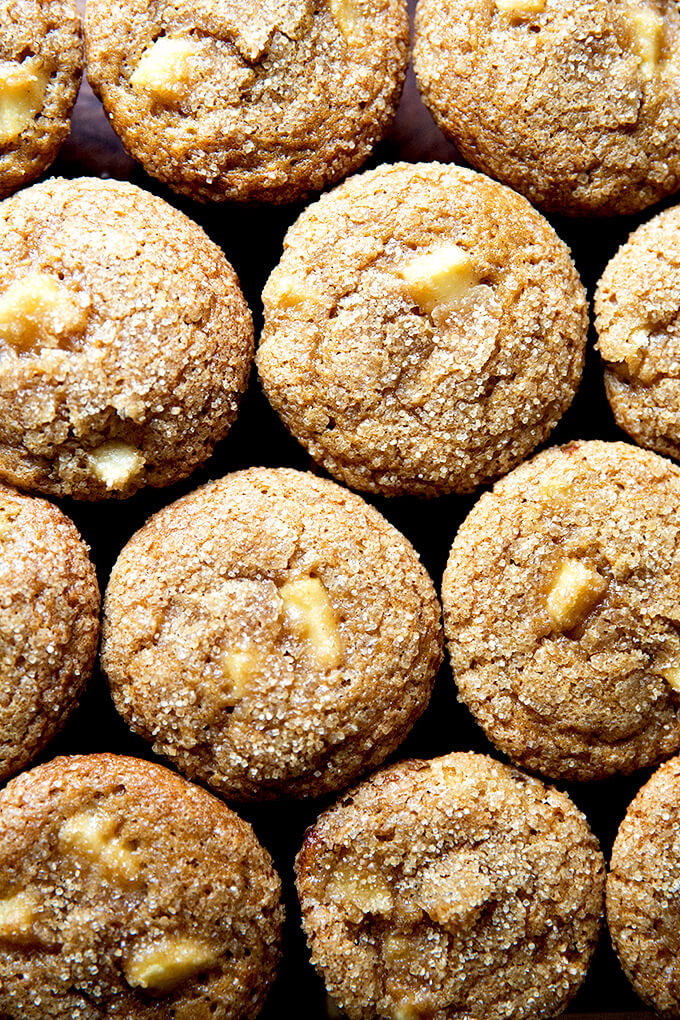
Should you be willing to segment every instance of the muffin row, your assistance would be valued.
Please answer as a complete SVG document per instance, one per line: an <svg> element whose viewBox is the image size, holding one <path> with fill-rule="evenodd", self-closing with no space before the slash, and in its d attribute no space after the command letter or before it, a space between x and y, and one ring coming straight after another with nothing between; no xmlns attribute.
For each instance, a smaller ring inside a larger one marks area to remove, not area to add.
<svg viewBox="0 0 680 1020"><path fill-rule="evenodd" d="M88 76L125 148L147 171L181 193L203 201L287 202L302 199L357 170L389 127L397 108L408 62L409 28L405 0L278 0L200 4L167 0L152 5L136 1L89 0L84 20ZM627 213L644 208L676 190L680 179L679 104L680 19L672 0L589 0L576 8L564 0L420 0L416 14L414 64L419 88L436 121L471 165L512 186L541 208L578 215ZM72 0L16 0L3 20L0 44L0 141L4 143L2 195L33 179L49 165L66 133L82 70L80 23Z"/></svg>
<svg viewBox="0 0 680 1020"><path fill-rule="evenodd" d="M512 191L474 172L439 164L396 164L356 176L309 207L287 233L284 254L264 289L265 323L256 363L264 390L286 425L322 467L348 485L374 493L427 495L470 491L512 469L545 440L573 398L580 380L587 332L586 297L567 248L540 214ZM144 485L165 486L191 473L226 435L247 382L253 350L253 321L230 264L198 226L161 200L127 184L82 179L39 184L6 201L0 209L0 258L5 284L0 297L0 477L36 493L90 499L130 495ZM596 295L596 314L610 397L618 420L639 442L673 455L680 412L675 375L678 212L673 208L639 230L609 265Z"/></svg>
<svg viewBox="0 0 680 1020"><path fill-rule="evenodd" d="M584 980L597 939L604 906L605 868L602 854L585 818L564 793L481 754L455 753L429 761L404 761L370 777L325 811L307 832L296 861L297 889L313 963L349 1019L442 1020L460 1015L515 1020L559 1014ZM210 794L155 764L108 754L56 759L16 778L0 793L0 1009L6 1016L136 1020L140 1018L256 1017L279 960L282 913L279 876L249 825ZM677 844L677 802L680 791L680 758L661 767L634 799L618 832L607 882L607 913L610 930L623 966L639 994L666 1018L678 1017L680 1005L674 962L668 955L677 933L680 862Z"/></svg>
<svg viewBox="0 0 680 1020"><path fill-rule="evenodd" d="M249 469L209 483L152 516L120 553L109 580L104 605L102 661L117 709L130 726L185 774L208 784L228 798L248 800L317 795L340 788L383 761L400 744L427 705L441 658L440 608L433 585L411 544L362 498L334 484L290 469ZM519 765L557 779L592 780L649 766L680 750L679 533L680 469L657 455L618 443L590 441L547 450L505 477L475 505L454 539L442 586L446 634L459 693L493 744ZM95 658L99 598L94 573L75 529L52 505L3 489L3 629L6 655L2 774L10 775L42 749L77 698Z"/></svg>

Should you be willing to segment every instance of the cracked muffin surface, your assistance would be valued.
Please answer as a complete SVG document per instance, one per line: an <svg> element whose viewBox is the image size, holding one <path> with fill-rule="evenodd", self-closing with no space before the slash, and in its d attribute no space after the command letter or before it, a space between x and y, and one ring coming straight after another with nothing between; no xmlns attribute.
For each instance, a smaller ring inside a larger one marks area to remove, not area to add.
<svg viewBox="0 0 680 1020"><path fill-rule="evenodd" d="M634 798L619 829L613 848L607 883L607 919L614 946L623 967L637 994L661 1016L670 1020L680 1017L680 966L679 962L680 904L677 893L680 886L680 759L674 758L659 768Z"/></svg>
<svg viewBox="0 0 680 1020"><path fill-rule="evenodd" d="M473 166L510 185L543 209L575 215L611 215L636 212L676 190L680 184L680 11L674 0L590 0L577 4L560 0L421 0L417 4L414 64L421 93L439 127Z"/></svg>
<svg viewBox="0 0 680 1020"><path fill-rule="evenodd" d="M69 133L71 112L77 97L82 74L82 37L80 19L73 0L11 0L3 3L0 21L0 199L39 176L54 160L61 144Z"/></svg>
<svg viewBox="0 0 680 1020"><path fill-rule="evenodd" d="M544 218L512 191L470 170L435 163L385 166L354 177L310 206L287 232L282 258L263 291L265 321L256 363L266 395L286 426L324 468L349 486L377 493L429 495L469 491L511 469L544 440L569 405L580 380L587 327L586 296L568 251Z"/></svg>
<svg viewBox="0 0 680 1020"><path fill-rule="evenodd" d="M446 631L453 669L461 697L493 743L520 765L561 779L593 779L650 765L680 749L680 524L677 511L680 498L680 470L668 460L625 443L576 442L545 451L504 478L474 506L454 540L442 587Z"/></svg>
<svg viewBox="0 0 680 1020"><path fill-rule="evenodd" d="M86 547L73 523L51 503L20 494L0 483L0 780L18 771L40 752L66 721L92 671L98 642L100 597L95 572Z"/></svg>
<svg viewBox="0 0 680 1020"><path fill-rule="evenodd" d="M252 320L234 272L221 251L196 224L162 200L126 183L83 178L71 181L54 179L25 190L0 206L0 477L14 485L52 495L89 499L130 495L143 485L162 486L186 476L212 452L235 418L240 394L246 386L253 349Z"/></svg>
<svg viewBox="0 0 680 1020"><path fill-rule="evenodd" d="M155 764L109 754L58 758L16 778L0 794L0 1018L6 1020L252 1020L258 1014L278 960L281 923L280 884L269 855L258 842L251 827L215 797Z"/></svg>
<svg viewBox="0 0 680 1020"><path fill-rule="evenodd" d="M405 0L197 0L88 0L86 16L87 74L125 148L152 174L173 188L200 200L292 202L347 175L359 166L387 130L396 111L407 66L409 31Z"/></svg>
<svg viewBox="0 0 680 1020"><path fill-rule="evenodd" d="M433 586L412 545L362 498L315 476L287 469L248 469L204 486L153 516L125 547L113 569L105 597L102 658L117 709L131 726L190 777L200 779L230 798L245 799L316 795L339 787L380 762L398 746L427 705L441 655L440 607Z"/></svg>
<svg viewBox="0 0 680 1020"><path fill-rule="evenodd" d="M560 1013L585 976L597 938L603 902L604 860L585 819L565 794L483 755L455 753L430 761L405 761L379 772L348 793L308 830L296 863L298 889L312 960L331 993L351 1020L521 1020Z"/></svg>
<svg viewBox="0 0 680 1020"><path fill-rule="evenodd" d="M675 458L680 458L680 206L667 210L635 230L608 264L598 285L594 301L599 350L605 365L605 384L607 396L618 424L639 444Z"/></svg>

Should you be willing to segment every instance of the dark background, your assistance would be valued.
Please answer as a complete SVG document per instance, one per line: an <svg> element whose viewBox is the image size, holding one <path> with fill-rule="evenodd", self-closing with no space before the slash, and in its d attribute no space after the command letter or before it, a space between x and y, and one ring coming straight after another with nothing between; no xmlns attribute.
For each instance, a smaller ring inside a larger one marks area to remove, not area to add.
<svg viewBox="0 0 680 1020"><path fill-rule="evenodd" d="M161 196L199 222L223 249L236 270L253 313L257 336L261 326L261 290L281 254L284 233L303 207L245 208L229 205L206 207L179 197L152 180L124 152L85 82L73 117L72 132L49 174L70 177L89 175L127 179ZM250 465L287 466L317 471L299 444L287 434L265 400L253 376L235 425L207 464L187 480L168 489L142 492L126 501L90 505L66 500L59 504L74 519L91 548L102 591L120 549L150 514L207 480ZM271 1020L285 1010L313 1020L326 1017L324 988L309 964L293 884L293 862L305 829L332 798L314 801L237 807L272 853L283 880L287 910L284 957L279 976L261 1018ZM470 496L446 496L433 500L369 497L370 501L413 542L438 589L450 546L457 528L480 493ZM147 744L132 734L115 712L103 678L97 668L80 706L60 736L49 747L40 760L63 754L111 751L154 759ZM432 757L455 750L474 750L498 755L457 699L448 661L440 671L432 702L395 757ZM420 101L411 70L394 126L365 168L396 160L462 162L454 149L441 135ZM569 245L590 297L605 265L632 229L661 208L656 207L640 216L603 220L572 220L552 216L553 227ZM572 406L550 438L549 445L579 438L627 439L615 425L604 395L602 373L592 331L583 382ZM570 1014L607 1013L620 1019L646 1016L619 967L605 930L588 978L570 1007ZM588 817L608 859L615 832L633 795L650 774L649 770L628 777L564 787Z"/></svg>

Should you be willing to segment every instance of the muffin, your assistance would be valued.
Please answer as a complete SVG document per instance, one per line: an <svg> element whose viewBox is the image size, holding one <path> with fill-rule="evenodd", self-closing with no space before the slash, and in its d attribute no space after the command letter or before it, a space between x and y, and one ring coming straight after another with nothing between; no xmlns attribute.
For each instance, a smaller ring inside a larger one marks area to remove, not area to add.
<svg viewBox="0 0 680 1020"><path fill-rule="evenodd" d="M604 861L586 820L565 794L480 754L455 753L432 761L404 761L369 778L323 814L308 831L297 859L297 884L312 961L350 1020L415 1020L426 1017L436 1020L526 1020L559 1014L584 979L597 937L603 901Z"/></svg>
<svg viewBox="0 0 680 1020"><path fill-rule="evenodd" d="M511 469L545 439L570 403L580 380L587 329L586 297L568 250L545 220L521 197L479 174L453 166L431 163L384 166L353 178L309 207L288 231L282 258L264 288L264 328L256 362L265 393L289 430L328 472L352 487L373 492L432 496L448 492L467 492Z"/></svg>
<svg viewBox="0 0 680 1020"><path fill-rule="evenodd" d="M0 199L30 182L50 166L69 131L71 114L79 89L82 73L82 43L80 19L73 0L11 0L3 5L0 20Z"/></svg>
<svg viewBox="0 0 680 1020"><path fill-rule="evenodd" d="M662 213L635 231L608 264L598 285L595 297L596 327L599 337L598 346L605 365L605 383L607 396L618 424L639 444L675 458L680 458L680 206Z"/></svg>
<svg viewBox="0 0 680 1020"><path fill-rule="evenodd" d="M219 3L164 0L152 4L143 0L88 0L86 16L87 75L113 126L129 153L151 174L178 191L203 201L291 202L335 182L360 166L390 125L398 103L407 66L409 31L405 0L265 0L229 0Z"/></svg>
<svg viewBox="0 0 680 1020"><path fill-rule="evenodd" d="M678 899L680 884L680 845L678 838L680 815L680 759L675 758L658 769L634 799L620 827L614 844L607 884L607 916L613 943L622 965L637 994L661 1016L670 1019L680 1017L680 965L679 961L680 903Z"/></svg>
<svg viewBox="0 0 680 1020"><path fill-rule="evenodd" d="M66 721L92 671L99 635L99 588L87 549L72 522L50 503L18 493L0 484L0 781L22 768L39 753Z"/></svg>
<svg viewBox="0 0 680 1020"><path fill-rule="evenodd" d="M680 10L674 0L587 0L576 5L566 0L418 0L413 64L422 96L439 127L472 165L511 186L545 210L573 215L616 215L638 211L676 190L680 182Z"/></svg>
<svg viewBox="0 0 680 1020"><path fill-rule="evenodd" d="M477 502L455 537L442 585L446 632L459 695L495 745L522 766L560 779L589 780L648 766L680 749L680 517L680 470L664 458L622 443L578 442L545 451L507 476Z"/></svg>
<svg viewBox="0 0 680 1020"><path fill-rule="evenodd" d="M130 495L143 485L163 486L186 476L208 456L233 421L248 376L253 344L251 317L232 269L220 250L196 224L158 198L126 183L82 178L74 181L54 180L29 188L0 206L0 478L24 489L87 500Z"/></svg>
<svg viewBox="0 0 680 1020"><path fill-rule="evenodd" d="M280 883L267 852L258 843L251 827L211 795L155 764L108 754L56 759L16 778L0 794L0 1016L36 1020L184 1020L255 1018L278 961L282 909L279 903Z"/></svg>
<svg viewBox="0 0 680 1020"><path fill-rule="evenodd" d="M102 661L117 709L128 723L183 772L233 799L266 799L281 795L312 796L335 790L382 761L402 741L427 704L441 656L440 610L434 589L411 544L364 500L332 483L293 470L253 468L208 484L154 515L125 547L114 566L105 596Z"/></svg>

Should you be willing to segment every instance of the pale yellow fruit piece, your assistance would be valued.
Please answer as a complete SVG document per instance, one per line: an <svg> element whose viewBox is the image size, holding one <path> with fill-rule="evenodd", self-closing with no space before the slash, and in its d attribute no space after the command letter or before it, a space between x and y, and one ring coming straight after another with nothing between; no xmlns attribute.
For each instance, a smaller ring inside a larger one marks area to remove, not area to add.
<svg viewBox="0 0 680 1020"><path fill-rule="evenodd" d="M670 666L660 669L658 672L669 684L676 691L680 692L680 667L676 666Z"/></svg>
<svg viewBox="0 0 680 1020"><path fill-rule="evenodd" d="M263 299L281 309L286 310L296 307L305 302L320 302L319 294L304 281L295 276L279 274L268 282L263 293Z"/></svg>
<svg viewBox="0 0 680 1020"><path fill-rule="evenodd" d="M22 941L31 936L33 923L36 915L37 905L34 897L24 891L20 891L10 897L0 900L0 939Z"/></svg>
<svg viewBox="0 0 680 1020"><path fill-rule="evenodd" d="M133 878L139 868L138 857L130 848L126 841L114 835L116 824L115 820L106 814L95 812L82 812L72 816L64 822L59 831L59 840L62 851L93 861L111 875L126 878Z"/></svg>
<svg viewBox="0 0 680 1020"><path fill-rule="evenodd" d="M338 667L342 660L342 641L335 614L326 589L318 578L302 578L285 583L280 590L287 625L307 643L320 667L329 669Z"/></svg>
<svg viewBox="0 0 680 1020"><path fill-rule="evenodd" d="M547 609L553 625L559 630L568 630L577 625L601 598L607 587L607 582L597 571L577 559L570 558L564 560L556 573L547 597Z"/></svg>
<svg viewBox="0 0 680 1020"><path fill-rule="evenodd" d="M130 444L120 441L112 440L105 443L88 454L88 461L93 474L111 490L121 490L137 475L141 472L144 466L144 459L140 451Z"/></svg>
<svg viewBox="0 0 680 1020"><path fill-rule="evenodd" d="M426 312L432 312L437 306L459 302L472 287L479 283L480 276L466 251L454 244L449 244L434 251L416 258L403 267L399 274L404 281L410 297Z"/></svg>
<svg viewBox="0 0 680 1020"><path fill-rule="evenodd" d="M39 60L31 59L22 63L10 62L0 62L0 143L7 143L15 140L34 119L42 107L49 76L41 69Z"/></svg>
<svg viewBox="0 0 680 1020"><path fill-rule="evenodd" d="M362 26L362 20L358 5L354 0L330 0L331 11L334 19L345 39L348 43L352 43L360 33Z"/></svg>
<svg viewBox="0 0 680 1020"><path fill-rule="evenodd" d="M196 61L201 51L201 46L199 42L188 37L162 36L145 50L136 69L130 78L130 84L136 89L146 91L162 102L171 102L184 99L191 91L197 79Z"/></svg>
<svg viewBox="0 0 680 1020"><path fill-rule="evenodd" d="M359 872L349 864L339 864L327 886L327 893L331 900L343 905L357 907L362 913L387 914L392 910L394 903L392 892L384 879L373 871Z"/></svg>
<svg viewBox="0 0 680 1020"><path fill-rule="evenodd" d="M160 991L168 991L184 980L214 965L217 960L217 955L210 947L194 939L168 936L150 945L133 951L128 958L124 966L125 977L130 986L152 989Z"/></svg>
<svg viewBox="0 0 680 1020"><path fill-rule="evenodd" d="M560 473L556 472L552 474L548 474L541 478L539 485L541 495L548 498L560 500L568 496L571 490L572 484L572 479Z"/></svg>
<svg viewBox="0 0 680 1020"><path fill-rule="evenodd" d="M70 338L81 335L85 330L89 316L89 304L84 305L70 289L52 276L42 273L32 273L14 282L0 297L0 340L13 347L19 352L28 352L45 345L49 340L61 345Z"/></svg>
<svg viewBox="0 0 680 1020"><path fill-rule="evenodd" d="M513 16L528 16L538 14L544 11L546 4L546 0L496 0L496 7L501 13Z"/></svg>
<svg viewBox="0 0 680 1020"><path fill-rule="evenodd" d="M255 647L245 648L245 649L229 651L222 656L221 664L224 675L228 682L230 691L233 696L233 704L245 695L254 676L259 672L261 663L261 655Z"/></svg>
<svg viewBox="0 0 680 1020"><path fill-rule="evenodd" d="M654 75L660 62L664 39L664 28L665 24L663 16L650 8L644 7L633 7L629 14L632 30L635 50L640 59L640 69L643 77L650 80Z"/></svg>

